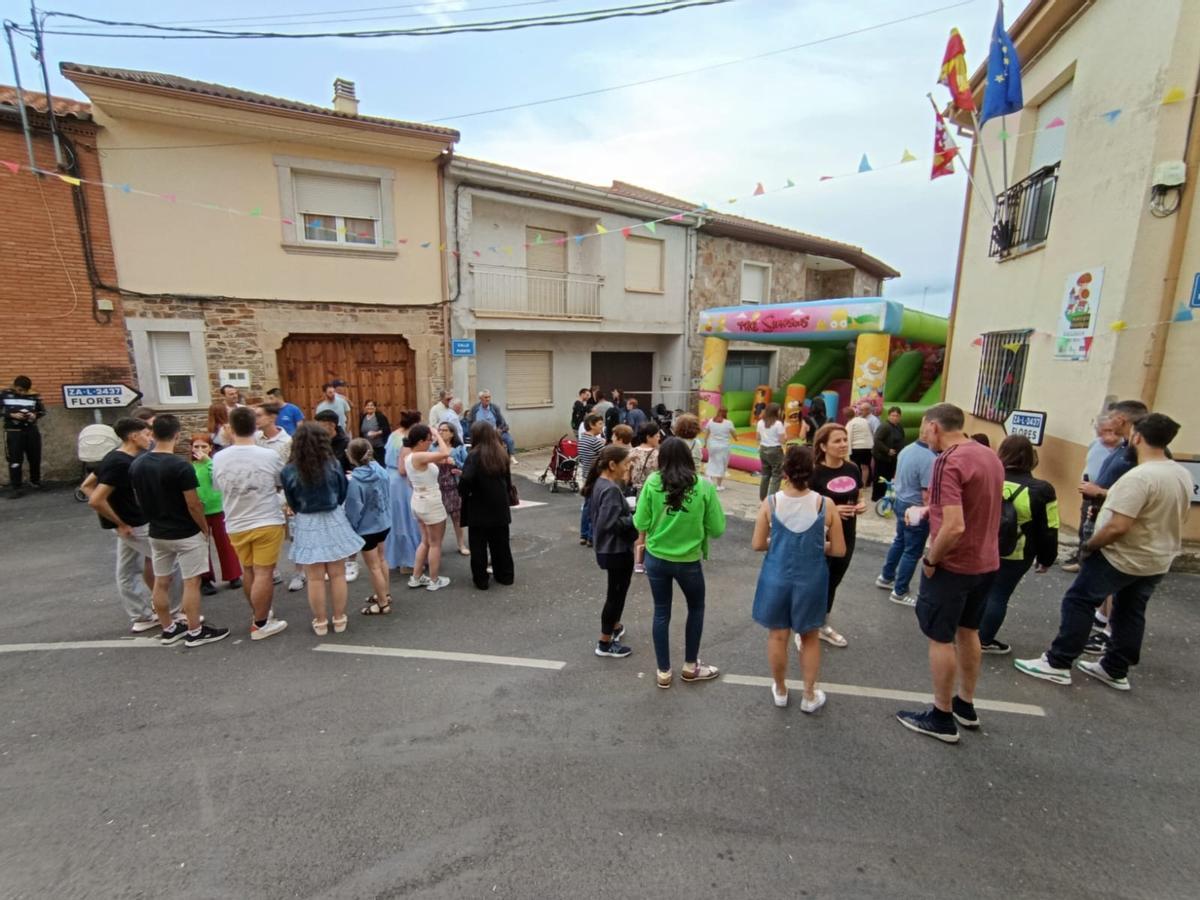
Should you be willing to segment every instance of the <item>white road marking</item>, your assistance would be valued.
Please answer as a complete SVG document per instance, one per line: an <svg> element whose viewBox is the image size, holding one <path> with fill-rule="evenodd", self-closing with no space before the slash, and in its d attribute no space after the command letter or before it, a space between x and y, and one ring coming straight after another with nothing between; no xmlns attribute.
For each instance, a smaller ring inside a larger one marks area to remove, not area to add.
<svg viewBox="0 0 1200 900"><path fill-rule="evenodd" d="M313 649L320 652L341 653L355 655L389 656L396 657L485 664L555 670L561 670L566 665L565 661L488 655L458 652L335 644L321 644Z"/></svg>
<svg viewBox="0 0 1200 900"><path fill-rule="evenodd" d="M0 645L0 653L12 653L37 651L92 649L121 649L157 647L162 646L158 638L127 638L107 640L30 643Z"/></svg>
<svg viewBox="0 0 1200 900"><path fill-rule="evenodd" d="M544 502L529 501L524 499L521 499L516 507L511 507L514 509L522 509L548 505Z"/></svg>
<svg viewBox="0 0 1200 900"><path fill-rule="evenodd" d="M819 688L829 694L836 694L920 703L932 703L933 699L932 695L923 693L854 685L819 682ZM984 700L977 698L974 702L975 707L980 710L1043 717L1047 714L1041 706L1003 701ZM772 684L772 679L767 677L730 674L721 676L721 681L725 683L744 686L767 687ZM803 691L803 682L797 680L786 680L789 690Z"/></svg>

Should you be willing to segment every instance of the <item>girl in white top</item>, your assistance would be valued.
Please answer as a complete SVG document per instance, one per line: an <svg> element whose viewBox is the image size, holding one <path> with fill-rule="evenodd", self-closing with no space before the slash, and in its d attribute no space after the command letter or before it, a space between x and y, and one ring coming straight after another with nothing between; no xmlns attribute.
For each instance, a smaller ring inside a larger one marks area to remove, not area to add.
<svg viewBox="0 0 1200 900"><path fill-rule="evenodd" d="M723 406L717 410L717 414L709 421L705 429L705 443L708 451L707 476L713 481L717 491L725 490L723 483L727 470L735 429L731 421L727 417L727 410Z"/></svg>
<svg viewBox="0 0 1200 900"><path fill-rule="evenodd" d="M412 509L420 527L421 541L416 551L412 574L408 583L410 588L424 587L429 591L436 591L449 585L451 579L440 575L441 549L446 525L447 515L441 496L438 465L450 456L449 446L431 450L434 435L428 425L416 424L409 429L404 442L412 450L406 461L407 474L413 490ZM422 573L428 561L429 576Z"/></svg>
<svg viewBox="0 0 1200 900"><path fill-rule="evenodd" d="M849 439L850 455L850 460L859 466L862 474L862 485L871 485L872 449L874 445L874 436L870 422L867 418L859 413L862 407L857 409L848 407L844 412L848 417L845 428Z"/></svg>
<svg viewBox="0 0 1200 900"><path fill-rule="evenodd" d="M780 417L780 405L772 402L767 404L757 425L757 432L761 465L760 500L765 500L768 495L776 493L779 489L781 480L783 460L782 444L786 434L785 427Z"/></svg>

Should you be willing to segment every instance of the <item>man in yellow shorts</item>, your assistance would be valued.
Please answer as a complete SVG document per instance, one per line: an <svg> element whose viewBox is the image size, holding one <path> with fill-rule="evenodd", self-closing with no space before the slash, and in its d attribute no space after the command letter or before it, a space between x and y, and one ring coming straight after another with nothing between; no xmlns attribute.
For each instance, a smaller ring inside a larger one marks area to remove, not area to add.
<svg viewBox="0 0 1200 900"><path fill-rule="evenodd" d="M255 445L255 434L257 427L254 409L239 407L230 412L230 424L234 443L213 457L213 483L223 496L227 533L243 567L243 587L252 610L251 640L261 640L281 632L287 627L286 621L274 618L271 610L274 590L273 573L280 554L286 532L284 515L276 493L284 463L276 451Z"/></svg>

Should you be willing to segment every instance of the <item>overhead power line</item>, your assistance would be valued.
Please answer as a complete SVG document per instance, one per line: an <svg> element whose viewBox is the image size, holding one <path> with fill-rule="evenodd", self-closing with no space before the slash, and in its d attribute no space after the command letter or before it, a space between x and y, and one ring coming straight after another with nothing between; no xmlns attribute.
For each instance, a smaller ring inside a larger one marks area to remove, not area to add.
<svg viewBox="0 0 1200 900"><path fill-rule="evenodd" d="M367 38L414 36L434 36L463 33L520 30L530 28L581 24L620 18L661 15L682 10L728 3L735 0L659 0L655 2L636 5L589 10L545 16L399 29L388 29L328 32L286 32L238 31L153 25L148 23L102 19L56 11L46 12L45 19L62 18L115 28L141 28L149 32L130 33L105 31L66 31L43 29L42 34L118 38L174 40L201 39L224 40L253 39Z"/></svg>
<svg viewBox="0 0 1200 900"><path fill-rule="evenodd" d="M442 123L543 105L602 94L665 81L763 59L844 39L973 4L978 0L961 0L959 2L813 40L752 55L648 78L573 93L443 117L421 119L430 123Z"/></svg>

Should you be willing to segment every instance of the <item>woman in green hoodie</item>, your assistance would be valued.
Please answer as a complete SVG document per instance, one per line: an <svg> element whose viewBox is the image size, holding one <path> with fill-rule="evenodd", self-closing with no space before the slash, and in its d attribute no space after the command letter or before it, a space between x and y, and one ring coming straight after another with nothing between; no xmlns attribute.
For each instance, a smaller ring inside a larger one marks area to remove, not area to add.
<svg viewBox="0 0 1200 900"><path fill-rule="evenodd" d="M670 688L672 681L669 641L673 583L678 582L686 600L688 613L685 629L685 659L681 677L684 682L709 680L720 675L716 667L703 664L698 656L703 627L705 586L701 560L708 558L708 539L722 536L725 529L725 517L712 483L697 476L691 450L682 439L671 437L662 443L658 452L658 470L649 477L639 495L634 518L634 526L645 535L645 567L654 602L653 639L657 663L657 683L660 688Z"/></svg>
<svg viewBox="0 0 1200 900"><path fill-rule="evenodd" d="M239 560L226 531L222 494L212 485L212 442L207 434L198 433L193 435L191 443L192 464L198 480L197 494L203 506L211 538L209 572L202 577L201 591L206 595L217 594L216 583L217 579L211 560L211 548L215 546L220 572L231 588L241 587L242 572Z"/></svg>

